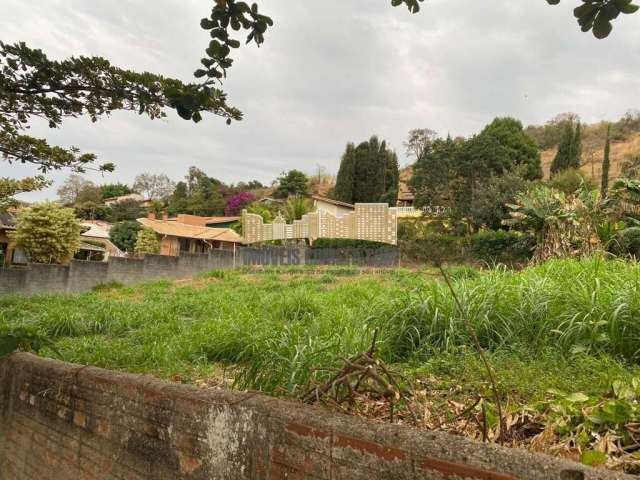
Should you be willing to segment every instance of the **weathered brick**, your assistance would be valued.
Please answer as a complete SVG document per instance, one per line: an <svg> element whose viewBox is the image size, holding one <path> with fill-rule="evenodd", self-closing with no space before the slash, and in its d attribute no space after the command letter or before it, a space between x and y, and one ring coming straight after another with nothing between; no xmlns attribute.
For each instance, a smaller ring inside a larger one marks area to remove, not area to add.
<svg viewBox="0 0 640 480"><path fill-rule="evenodd" d="M420 431L405 427L368 422L293 403L249 393L204 390L189 386L165 383L149 377L136 376L42 359L25 354L16 354L0 361L0 480L307 480L445 480L540 480L570 478L589 480L607 480L628 478L621 474L591 469L564 461L470 441L440 433Z"/></svg>

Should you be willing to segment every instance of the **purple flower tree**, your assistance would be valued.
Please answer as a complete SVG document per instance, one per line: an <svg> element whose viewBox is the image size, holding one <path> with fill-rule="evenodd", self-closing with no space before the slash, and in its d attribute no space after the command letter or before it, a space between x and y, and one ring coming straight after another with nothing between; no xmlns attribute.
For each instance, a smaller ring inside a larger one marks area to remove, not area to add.
<svg viewBox="0 0 640 480"><path fill-rule="evenodd" d="M227 201L225 209L225 216L236 216L240 214L243 208L247 207L250 204L256 200L255 196L250 192L242 192L237 194L230 197Z"/></svg>

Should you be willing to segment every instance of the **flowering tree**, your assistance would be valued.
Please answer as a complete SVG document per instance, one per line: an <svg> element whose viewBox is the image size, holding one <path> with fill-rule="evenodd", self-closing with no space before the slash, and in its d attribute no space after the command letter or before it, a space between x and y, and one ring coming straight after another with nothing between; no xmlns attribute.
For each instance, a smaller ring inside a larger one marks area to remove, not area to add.
<svg viewBox="0 0 640 480"><path fill-rule="evenodd" d="M240 214L243 208L245 208L256 200L255 196L250 192L241 192L229 198L227 201L225 209L225 216L236 216Z"/></svg>

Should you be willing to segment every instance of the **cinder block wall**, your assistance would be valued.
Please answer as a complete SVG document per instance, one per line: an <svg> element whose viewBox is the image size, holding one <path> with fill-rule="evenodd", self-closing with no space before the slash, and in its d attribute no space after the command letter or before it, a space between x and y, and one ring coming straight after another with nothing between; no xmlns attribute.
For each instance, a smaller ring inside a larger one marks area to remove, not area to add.
<svg viewBox="0 0 640 480"><path fill-rule="evenodd" d="M98 284L111 281L129 284L166 278L188 278L210 270L233 267L233 252L217 251L210 254L188 254L178 257L172 257L156 255L145 255L144 259L112 257L106 262L81 261L73 260L68 266L39 264L32 264L22 268L0 268L0 295L16 294L21 295L34 295L46 293L81 293L89 291Z"/></svg>
<svg viewBox="0 0 640 480"><path fill-rule="evenodd" d="M376 480L406 479L453 480L529 480L632 479L625 475L599 470L591 470L579 465L521 451L477 443L444 434L370 422L251 393L206 390L163 382L147 377L130 375L43 359L27 354L15 354L0 361L0 480L77 480L81 479L126 480L152 479L157 480L257 480L261 479Z"/></svg>

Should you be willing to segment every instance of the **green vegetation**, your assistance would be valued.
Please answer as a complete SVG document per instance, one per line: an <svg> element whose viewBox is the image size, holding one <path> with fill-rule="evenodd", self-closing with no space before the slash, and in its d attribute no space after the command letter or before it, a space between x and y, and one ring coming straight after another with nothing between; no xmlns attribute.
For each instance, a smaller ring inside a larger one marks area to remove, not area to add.
<svg viewBox="0 0 640 480"><path fill-rule="evenodd" d="M125 252L132 252L135 250L138 233L142 228L138 222L129 219L128 221L124 221L114 224L110 231L110 240L121 250Z"/></svg>
<svg viewBox="0 0 640 480"><path fill-rule="evenodd" d="M22 248L28 253L30 261L36 263L45 263L62 264L70 262L79 245L81 227L72 209L65 208L55 203L47 202L34 205L28 208L23 208L18 212L15 232L12 235L12 239L18 247Z"/></svg>
<svg viewBox="0 0 640 480"><path fill-rule="evenodd" d="M190 282L161 281L134 287L108 284L81 296L49 295L29 299L9 298L0 299L0 331L30 332L31 338L50 338L50 345L35 344L43 354L53 356L57 350L66 361L150 374L181 381L215 386L232 376L236 387L297 398L332 374L325 369L339 367L343 359L368 350L374 331L378 328L377 357L405 377L403 383L412 392L411 401L420 402L431 416L420 421L427 427L433 419L450 420L447 430L478 436L481 426L474 433L455 425L456 405L470 407L480 397L484 406L470 409L474 416L486 409L489 429L496 429L495 411L481 362L450 292L435 270L395 271L366 275L354 268L268 267L255 271L214 271ZM640 393L638 381L640 354L640 266L633 262L609 261L597 257L581 260L555 260L519 271L498 268L482 271L462 266L447 269L466 314L495 370L508 416L525 418L535 435L550 427L544 437L556 443L579 440L583 452L589 451L606 432L624 432L625 426L640 419L635 399ZM21 340L21 348L31 348L26 340ZM5 335L6 342L18 342Z"/></svg>
<svg viewBox="0 0 640 480"><path fill-rule="evenodd" d="M306 174L298 170L295 169L283 174L278 178L278 186L273 194L278 198L287 198L290 196L299 196L308 194L308 186L309 180Z"/></svg>
<svg viewBox="0 0 640 480"><path fill-rule="evenodd" d="M342 158L333 195L336 200L354 204L354 203L385 202L395 206L397 199L399 187L399 167L397 155L388 148L385 141L381 141L373 135L370 140L360 143L357 147L353 144L348 144Z"/></svg>
<svg viewBox="0 0 640 480"><path fill-rule="evenodd" d="M33 299L5 298L0 301L0 323L5 327L31 327L49 335L68 361L167 375L189 372L204 375L214 361L238 367L238 384L275 393L297 394L313 376L324 375L310 369L332 364L336 359L366 349L374 328L380 328L380 355L386 362L421 366L442 354L456 355L472 347L446 285L425 272L402 271L378 276L359 276L353 281L327 286L318 276L305 274L306 269L292 268L285 273L273 268L258 276L226 271L183 286L163 281L132 288L118 287L80 296L47 295ZM622 362L637 362L640 358L640 325L634 320L640 313L640 268L636 264L595 258L583 261L557 260L518 272L500 268L477 274L456 275L455 287L485 349L497 355L508 352L525 360L532 355L552 349L558 357L567 359L576 354L617 358Z"/></svg>
<svg viewBox="0 0 640 480"><path fill-rule="evenodd" d="M134 250L137 253L141 253L158 254L160 251L160 243L157 235L152 229L144 228L138 232Z"/></svg>
<svg viewBox="0 0 640 480"><path fill-rule="evenodd" d="M559 145L558 151L551 166L551 174L554 175L568 169L578 169L581 165L582 160L581 125L579 121L574 129L573 122L567 121L565 125L565 131Z"/></svg>

